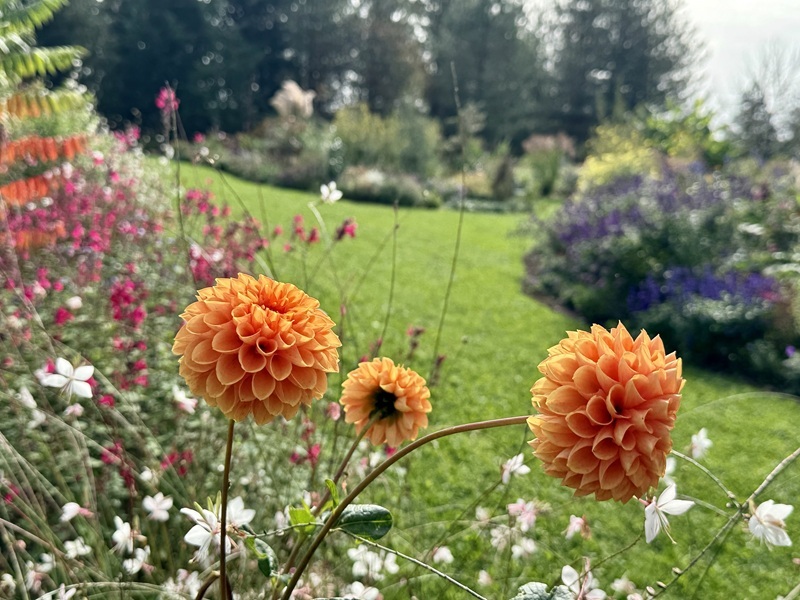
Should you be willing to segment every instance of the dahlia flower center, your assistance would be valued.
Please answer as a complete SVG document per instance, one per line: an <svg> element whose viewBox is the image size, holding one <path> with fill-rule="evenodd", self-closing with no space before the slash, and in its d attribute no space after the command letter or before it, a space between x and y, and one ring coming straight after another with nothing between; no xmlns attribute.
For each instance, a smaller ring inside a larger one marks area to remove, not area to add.
<svg viewBox="0 0 800 600"><path fill-rule="evenodd" d="M370 414L370 418L371 418L377 415L379 419L383 419L388 418L394 415L398 412L395 407L395 403L397 398L393 393L385 391L381 388L377 389L373 397L374 407Z"/></svg>

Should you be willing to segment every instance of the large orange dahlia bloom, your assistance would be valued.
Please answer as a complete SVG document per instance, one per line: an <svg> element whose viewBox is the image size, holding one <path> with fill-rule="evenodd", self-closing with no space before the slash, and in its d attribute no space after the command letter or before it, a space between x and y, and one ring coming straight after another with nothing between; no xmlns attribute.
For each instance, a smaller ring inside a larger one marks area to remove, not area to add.
<svg viewBox="0 0 800 600"><path fill-rule="evenodd" d="M359 435L370 422L374 421L366 433L366 437L375 445L386 443L393 447L399 446L403 441L416 439L419 429L427 427L428 423L427 413L431 412L430 392L424 379L414 371L395 364L388 358L377 358L369 362L362 362L356 369L349 373L343 385L343 391L340 401L344 407L346 423L355 423Z"/></svg>
<svg viewBox="0 0 800 600"><path fill-rule="evenodd" d="M173 354L181 355L180 372L193 394L203 397L209 405L219 407L228 418L240 421L252 414L257 424L268 423L280 414L288 420L297 413L300 407L323 395L327 387L327 373L338 372L338 348L341 342L332 330L334 323L319 307L319 302L291 284L278 282L261 275L258 280L246 274L239 274L237 278L219 278L215 286L199 290L196 302L189 305L181 316L185 322L174 339Z"/></svg>
<svg viewBox="0 0 800 600"><path fill-rule="evenodd" d="M549 356L538 367L544 376L532 386L533 403L539 413L527 419L536 438L530 443L548 474L559 478L579 496L594 494L597 500L613 499L626 502L635 496L640 497L658 482L665 472L666 458L672 447L670 432L674 425L684 381L681 376L681 361L674 353L666 354L660 337L651 338L643 330L635 340L621 323L610 331L598 325L593 325L590 332L568 332L568 338L548 350Z"/></svg>

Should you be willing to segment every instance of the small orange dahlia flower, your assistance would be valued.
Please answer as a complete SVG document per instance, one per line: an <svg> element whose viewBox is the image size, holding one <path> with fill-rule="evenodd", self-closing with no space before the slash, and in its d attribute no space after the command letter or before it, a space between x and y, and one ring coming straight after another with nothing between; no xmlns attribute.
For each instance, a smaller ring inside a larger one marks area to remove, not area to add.
<svg viewBox="0 0 800 600"><path fill-rule="evenodd" d="M361 432L374 419L365 436L375 445L386 443L393 447L399 446L403 441L416 439L419 429L427 427L428 423L427 413L431 412L430 392L424 379L414 371L395 364L388 358L376 358L369 362L362 362L356 369L349 373L343 385L343 392L339 402L344 406L346 423L355 423L357 434Z"/></svg>
<svg viewBox="0 0 800 600"><path fill-rule="evenodd" d="M597 500L613 499L623 502L644 495L664 475L667 455L672 447L670 432L674 425L684 381L681 376L681 361L674 353L666 354L661 337L650 338L644 330L634 339L621 323L610 331L598 325L593 325L590 332L568 332L568 337L547 351L549 355L538 367L543 376L532 386L533 403L538 413L527 420L536 438L530 444L548 474L562 479L563 484L574 489L577 496L594 494Z"/></svg>
<svg viewBox="0 0 800 600"><path fill-rule="evenodd" d="M319 302L291 284L278 282L261 275L258 280L246 274L239 274L237 278L219 278L214 286L199 290L196 301L189 305L181 316L185 322L177 334L172 351L180 356L180 372L193 394L203 397L209 405L219 407L228 418L240 421L252 414L256 424L268 423L280 414L288 420L297 413L300 407L323 395L327 387L327 373L338 372L338 348L342 343L333 331L334 323L319 307Z"/></svg>

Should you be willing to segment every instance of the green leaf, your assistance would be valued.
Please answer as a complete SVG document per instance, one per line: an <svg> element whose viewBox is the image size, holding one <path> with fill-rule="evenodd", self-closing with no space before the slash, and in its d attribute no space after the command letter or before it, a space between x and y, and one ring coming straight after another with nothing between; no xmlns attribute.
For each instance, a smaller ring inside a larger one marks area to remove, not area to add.
<svg viewBox="0 0 800 600"><path fill-rule="evenodd" d="M530 582L519 588L517 595L510 600L572 600L574 596L567 587L560 585L548 592L546 584L538 582Z"/></svg>
<svg viewBox="0 0 800 600"><path fill-rule="evenodd" d="M326 479L325 483L327 487L330 492L333 503L333 507L336 507L339 503L339 497L338 490L335 483L330 479Z"/></svg>
<svg viewBox="0 0 800 600"><path fill-rule="evenodd" d="M366 505L351 505L346 508L337 522L337 526L344 531L370 539L375 540L379 539L389 532L394 521L389 510L381 506L365 504Z"/></svg>
<svg viewBox="0 0 800 600"><path fill-rule="evenodd" d="M268 544L259 538L253 537L246 537L245 544L257 560L259 569L268 579L277 574L278 564L278 560L276 554Z"/></svg>
<svg viewBox="0 0 800 600"><path fill-rule="evenodd" d="M306 534L310 534L314 529L315 518L312 514L310 508L306 505L304 503L302 507L289 507L289 516L291 525L295 526L308 525L308 527L298 527L299 531Z"/></svg>

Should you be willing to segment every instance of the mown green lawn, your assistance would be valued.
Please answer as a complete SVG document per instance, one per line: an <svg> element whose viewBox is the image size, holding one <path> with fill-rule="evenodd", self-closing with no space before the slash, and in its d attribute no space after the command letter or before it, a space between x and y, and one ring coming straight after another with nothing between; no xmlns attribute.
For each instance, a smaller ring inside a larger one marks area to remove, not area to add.
<svg viewBox="0 0 800 600"><path fill-rule="evenodd" d="M672 517L675 546L664 535L648 546L641 537L644 509L634 501L624 505L572 498L570 492L542 474L526 445L531 433L523 426L447 438L421 450L407 462L408 472L403 485L377 485L368 498L392 508L397 526L383 542L403 552L422 558L435 544L448 545L456 561L438 567L492 599L510 598L524 581L558 582L563 564L583 565L581 557L588 556L604 589L624 574L641 587L672 579L672 568L683 566L706 545L726 519L699 505L682 517ZM402 362L407 350L406 330L411 326L426 328L411 366L427 377L430 372L438 326L448 282L459 220L457 212L401 209L396 214L390 207L343 202L318 208L331 232L348 216L358 221L358 237L337 243L327 258L322 244L307 251L284 252L281 241L271 245L274 276L296 283L318 298L338 323L343 299L346 310L343 335L343 376L381 335L389 314L381 353ZM521 215L466 214L454 282L439 349L444 359L439 383L432 391L431 429L470 421L523 414L531 410L529 389L537 377L536 366L566 330L587 326L522 294L522 256L532 240L513 233L525 218ZM800 445L800 406L796 399L760 391L734 377L708 373L685 364L686 389L674 436L676 450L686 451L692 435L705 426L714 444L703 461L742 501L779 461ZM716 545L705 558L663 596L671 598L774 598L800 583L800 566L791 562L800 552L791 548L768 549L752 539L743 523L736 525L721 547ZM183 166L182 178L186 186L208 186L241 213L240 201L253 215L289 232L294 214L303 215L307 227L316 224L308 205L314 195L248 184L208 169ZM532 535L538 550L523 560L512 560L509 547L500 553L490 543L489 529L475 527L475 504L491 509L496 517L493 525L508 523L504 506L520 498L547 502L551 509L540 516ZM420 569L408 565L378 584L386 598L461 598L469 596ZM680 461L675 476L679 492L727 510L721 490L696 468ZM794 463L759 498L796 505L800 492L800 463ZM512 479L509 486L497 486L502 462L523 451L532 473ZM592 529L592 538L565 540L563 534L571 514L585 515ZM788 533L800 544L800 514L788 518ZM395 217L397 221L394 291L390 307ZM479 570L487 569L495 584L477 587ZM345 556L338 567L346 576L350 562ZM639 538L632 549L612 557Z"/></svg>

